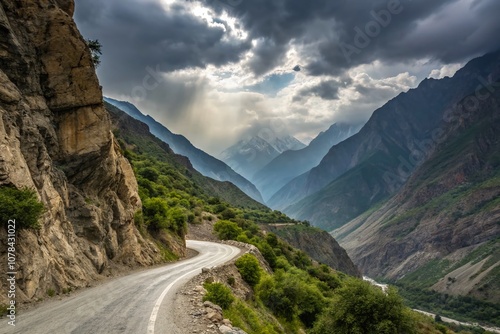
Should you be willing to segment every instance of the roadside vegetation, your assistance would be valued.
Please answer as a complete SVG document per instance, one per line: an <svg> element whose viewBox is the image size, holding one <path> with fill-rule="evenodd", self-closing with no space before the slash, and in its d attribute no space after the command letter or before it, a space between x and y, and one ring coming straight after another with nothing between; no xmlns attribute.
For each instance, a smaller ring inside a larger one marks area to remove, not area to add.
<svg viewBox="0 0 500 334"><path fill-rule="evenodd" d="M253 289L253 298L246 300L235 299L230 306L224 309L224 316L230 319L234 325L243 329L248 333L299 333L302 329L311 334L340 333L454 333L447 326L437 323L432 319L414 312L408 308L394 286L385 292L369 283L334 270L327 266L314 262L302 251L295 249L272 233L263 233L256 224L235 217L230 220L219 220L214 226L214 232L222 239L229 239L250 243L258 248L273 271L270 275L259 266L258 260L252 255L246 254L237 260L235 264L243 278Z"/></svg>

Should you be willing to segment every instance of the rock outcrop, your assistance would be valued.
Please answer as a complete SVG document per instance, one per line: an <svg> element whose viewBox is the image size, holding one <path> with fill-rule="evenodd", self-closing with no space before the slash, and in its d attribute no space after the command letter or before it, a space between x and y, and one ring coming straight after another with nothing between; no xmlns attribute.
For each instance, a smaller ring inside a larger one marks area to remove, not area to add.
<svg viewBox="0 0 500 334"><path fill-rule="evenodd" d="M266 230L274 233L294 247L303 251L314 260L327 265L336 270L356 277L361 277L361 273L351 260L347 253L329 233L312 228L303 229L299 229L295 226L285 225L274 225L270 224L265 226Z"/></svg>
<svg viewBox="0 0 500 334"><path fill-rule="evenodd" d="M74 4L72 0L51 0L29 1L1 0L0 8L0 186L28 187L36 190L46 208L39 230L23 229L17 231L17 301L26 301L45 296L50 288L57 293L69 288L85 286L116 265L148 265L159 261L160 257L153 244L143 239L135 227L133 221L134 214L141 206L133 171L127 160L122 156L111 132L109 117L103 106L102 95L89 50L72 19ZM6 263L6 230L0 229L2 263ZM0 304L8 294L1 292ZM2 292L7 288L2 281Z"/></svg>

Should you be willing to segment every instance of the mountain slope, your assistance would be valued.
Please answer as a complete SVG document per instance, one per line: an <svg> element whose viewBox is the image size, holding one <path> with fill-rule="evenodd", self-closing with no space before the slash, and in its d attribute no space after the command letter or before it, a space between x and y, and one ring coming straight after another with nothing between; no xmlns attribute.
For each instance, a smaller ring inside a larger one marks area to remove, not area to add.
<svg viewBox="0 0 500 334"><path fill-rule="evenodd" d="M302 250L308 254L311 258L319 262L327 265L333 268L341 268L341 271L355 277L361 277L361 273L357 267L352 262L346 252L337 242L334 238L326 232L316 228L306 227L303 225L270 224L263 227L267 230L274 233L294 247Z"/></svg>
<svg viewBox="0 0 500 334"><path fill-rule="evenodd" d="M334 124L327 130L319 134L307 147L297 150L292 150L284 152L274 159L255 174L252 180L259 190L266 201L270 199L276 192L294 178L308 171L319 164L331 147L341 142L355 134L360 130L361 126L341 124Z"/></svg>
<svg viewBox="0 0 500 334"><path fill-rule="evenodd" d="M148 125L130 116L120 109L108 103L105 103L106 108L110 115L114 129L119 139L124 141L126 145L133 147L139 152L146 152L152 153L155 159L166 162L176 170L179 174L188 179L195 184L195 188L199 188L205 195L210 196L219 197L234 206L263 210L269 210L267 207L249 197L231 182L215 180L203 175L194 168L188 158L173 152L169 145L152 134Z"/></svg>
<svg viewBox="0 0 500 334"><path fill-rule="evenodd" d="M263 199L255 186L224 163L192 145L184 136L175 134L149 116L142 114L135 106L128 102L120 101L105 97L105 101L115 106L134 118L143 122L149 126L151 133L169 145L175 153L188 157L195 169L204 175L219 181L227 181L231 182L237 186L250 197L262 203Z"/></svg>
<svg viewBox="0 0 500 334"><path fill-rule="evenodd" d="M434 153L418 168L398 194L379 208L356 219L333 233L367 275L397 280L414 288L431 289L444 294L469 296L496 303L500 301L500 186L500 92L500 81L489 87L491 93L483 100L479 100L473 111L468 113L466 107L472 98L465 99L454 109L448 122L443 121L440 128L443 134L442 139ZM496 71L496 78L500 78L500 71ZM488 92L485 87L482 92Z"/></svg>
<svg viewBox="0 0 500 334"><path fill-rule="evenodd" d="M401 94L376 111L359 133L332 148L317 167L293 180L280 190L268 203L274 208L283 210L294 217L308 220L326 229L338 227L359 215L376 203L386 199L397 191L404 183L415 169L434 148L432 138L440 134L435 132L448 109L481 84L480 78L486 78L498 68L500 53L498 52L471 61L452 78L445 78L440 80L426 79L417 88Z"/></svg>
<svg viewBox="0 0 500 334"><path fill-rule="evenodd" d="M306 146L292 136L262 138L261 136L255 136L246 140L242 140L225 150L221 154L221 159L237 171L249 179L252 180L255 173L283 152L301 149Z"/></svg>

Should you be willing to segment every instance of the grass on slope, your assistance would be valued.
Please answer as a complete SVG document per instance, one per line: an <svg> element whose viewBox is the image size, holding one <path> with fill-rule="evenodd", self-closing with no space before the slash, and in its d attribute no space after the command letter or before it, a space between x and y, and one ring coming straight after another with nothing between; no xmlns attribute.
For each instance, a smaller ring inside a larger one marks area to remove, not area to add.
<svg viewBox="0 0 500 334"><path fill-rule="evenodd" d="M417 270L409 274L399 281L395 283L400 288L400 292L407 301L410 306L416 308L422 308L429 311L461 320L474 322L478 321L489 324L500 326L500 314L498 304L482 301L472 297L454 296L429 290L429 288L439 281L442 277L469 263L474 264L478 263L488 258L487 262L483 265L481 272L500 261L500 238L486 243L476 249L459 261L454 263L446 259L440 260L432 260ZM500 269L498 265L487 275L479 289L500 290Z"/></svg>
<svg viewBox="0 0 500 334"><path fill-rule="evenodd" d="M415 223L399 237L404 237L413 231L418 225L420 220L425 216L430 216L440 214L447 214L455 220L481 213L488 212L498 207L500 203L500 197L496 196L491 198L487 198L478 202L474 206L464 209L459 203L464 202L485 190L499 188L500 184L500 172L497 172L482 182L475 182L462 185L448 191L431 200L422 206L410 209L399 215L389 218L382 223L384 231L394 226L411 221Z"/></svg>

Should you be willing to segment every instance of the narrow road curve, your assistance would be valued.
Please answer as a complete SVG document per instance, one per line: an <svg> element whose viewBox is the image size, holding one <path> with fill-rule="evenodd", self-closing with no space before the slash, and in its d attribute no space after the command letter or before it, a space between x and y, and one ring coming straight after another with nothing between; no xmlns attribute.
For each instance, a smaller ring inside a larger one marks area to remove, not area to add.
<svg viewBox="0 0 500 334"><path fill-rule="evenodd" d="M229 261L239 254L240 250L235 247L215 243L189 240L186 246L199 252L196 257L162 267L136 273L110 281L97 287L91 288L61 301L52 301L18 315L15 327L9 326L6 319L0 319L6 323L0 324L0 333L39 334L107 334L123 333L140 334L172 334L176 333L174 321L170 316L169 303L174 297L176 290L200 272L202 268L220 265Z"/></svg>

